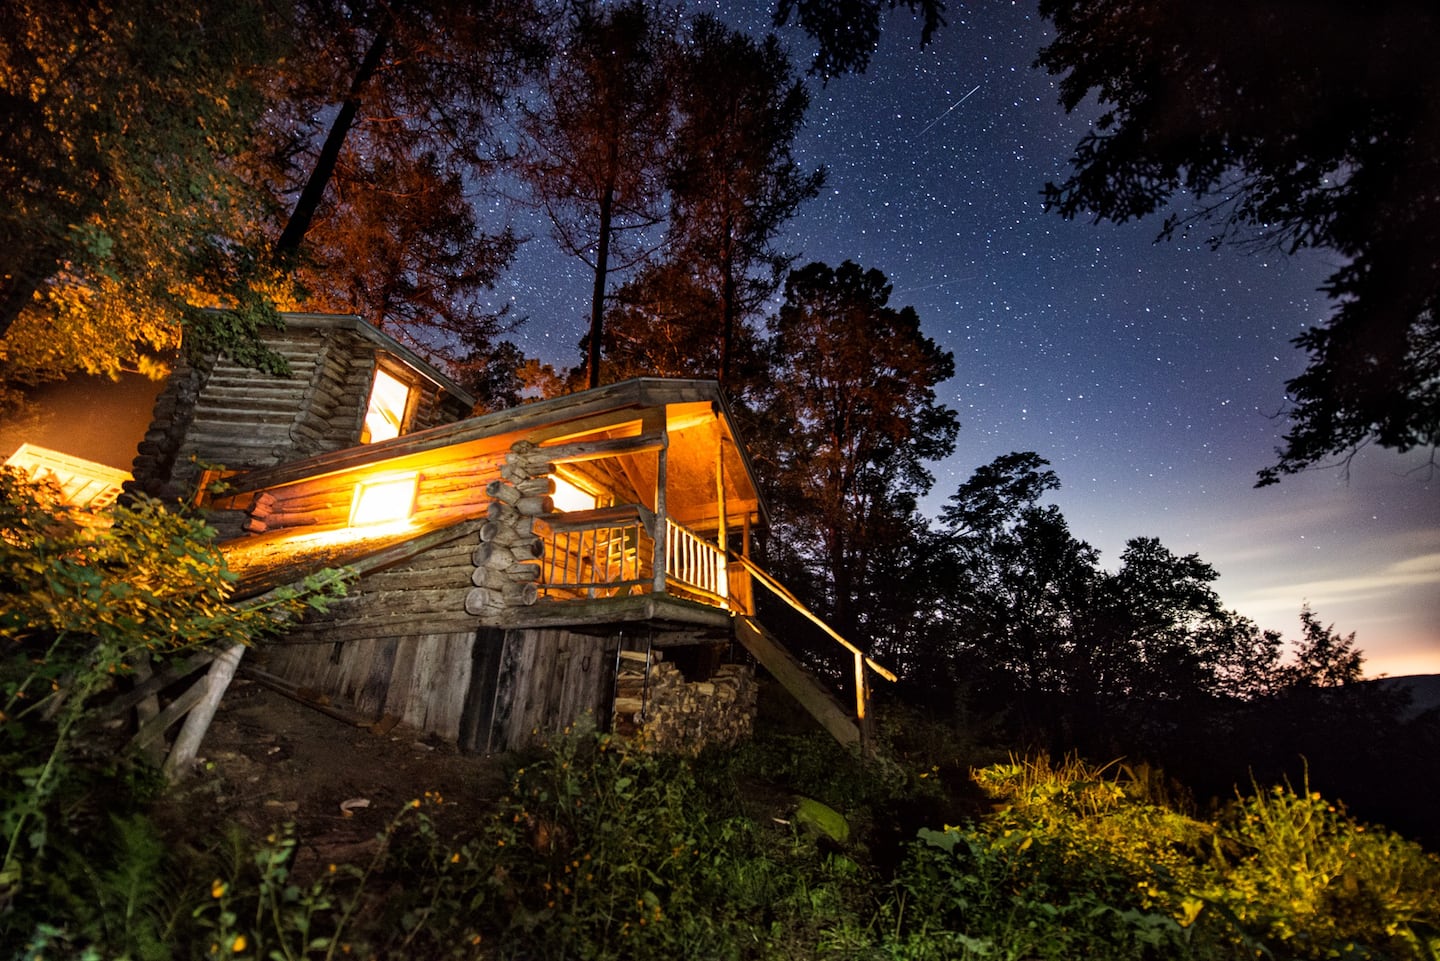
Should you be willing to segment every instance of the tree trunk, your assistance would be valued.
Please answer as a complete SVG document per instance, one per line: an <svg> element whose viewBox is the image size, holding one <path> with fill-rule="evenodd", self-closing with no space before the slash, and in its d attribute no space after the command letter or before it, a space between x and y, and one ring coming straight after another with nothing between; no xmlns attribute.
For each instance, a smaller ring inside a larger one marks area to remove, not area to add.
<svg viewBox="0 0 1440 961"><path fill-rule="evenodd" d="M357 116L361 100L361 91L375 73L389 44L393 26L392 16L387 11L361 63L346 99L337 114L310 176L274 249L274 258L281 263L292 260L299 251L333 175L345 140Z"/></svg>
<svg viewBox="0 0 1440 961"><path fill-rule="evenodd" d="M587 387L594 388L600 386L601 341L603 334L603 318L609 247L615 189L613 184L607 184L600 197L599 214L599 232L592 299L587 360Z"/></svg>
<svg viewBox="0 0 1440 961"><path fill-rule="evenodd" d="M720 266L721 272L721 322L722 326L719 365L717 379L722 387L727 386L730 378L737 308L735 303L736 291L734 256L734 244L731 234L731 226L727 217L725 227L725 241L723 246Z"/></svg>
<svg viewBox="0 0 1440 961"><path fill-rule="evenodd" d="M0 277L0 340L3 340L13 323L31 302L41 283L40 275L35 270L25 269L9 277ZM39 263L40 258L38 254L22 258L29 264Z"/></svg>

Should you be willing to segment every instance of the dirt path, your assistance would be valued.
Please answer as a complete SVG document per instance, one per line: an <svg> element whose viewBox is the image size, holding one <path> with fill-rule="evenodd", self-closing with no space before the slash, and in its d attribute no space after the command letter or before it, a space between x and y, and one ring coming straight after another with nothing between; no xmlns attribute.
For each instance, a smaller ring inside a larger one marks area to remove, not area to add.
<svg viewBox="0 0 1440 961"><path fill-rule="evenodd" d="M200 772L182 793L181 811L211 811L218 824L227 819L262 837L280 823L294 822L299 838L297 866L353 861L374 849L376 835L410 800L438 791L446 803L427 807L442 832L460 834L489 814L506 784L501 759L459 754L453 745L398 727L383 736L342 722L240 677L229 689L201 749Z"/></svg>

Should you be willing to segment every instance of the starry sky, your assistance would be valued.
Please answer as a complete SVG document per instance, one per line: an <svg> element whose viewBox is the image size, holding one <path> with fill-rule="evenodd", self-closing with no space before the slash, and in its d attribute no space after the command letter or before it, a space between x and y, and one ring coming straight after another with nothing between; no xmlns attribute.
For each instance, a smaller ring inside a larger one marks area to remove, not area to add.
<svg viewBox="0 0 1440 961"><path fill-rule="evenodd" d="M955 354L956 377L940 386L941 399L960 413L962 427L955 455L933 467L938 482L924 507L933 514L976 468L1009 451L1034 450L1049 460L1064 486L1054 496L1076 536L1097 547L1111 570L1130 537L1155 536L1177 554L1197 553L1218 570L1222 601L1262 625L1296 638L1303 603L1343 633L1355 632L1370 676L1440 673L1440 478L1426 468L1430 452L1361 451L1347 469L1316 470L1256 491L1255 471L1271 464L1283 431L1284 383L1306 364L1291 339L1329 314L1319 285L1336 264L1325 252L1288 257L1273 251L1231 247L1211 251L1204 235L1157 243L1159 219L1124 225L1069 222L1043 211L1039 193L1046 180L1058 180L1093 111L1062 112L1054 79L1030 66L1048 31L1031 2L949 3L948 24L924 51L918 50L918 23L892 14L867 73L812 85L812 106L796 149L802 165L828 167L827 188L794 219L783 242L799 263L853 261L882 270L893 284L892 306L914 306L926 333ZM586 323L589 276L549 246L546 228L513 211L515 225L534 236L496 293L529 321L515 338L526 351L554 364L573 365ZM766 29L766 5L712 0L695 5L753 33ZM794 30L782 34L797 60L809 55L807 39Z"/></svg>

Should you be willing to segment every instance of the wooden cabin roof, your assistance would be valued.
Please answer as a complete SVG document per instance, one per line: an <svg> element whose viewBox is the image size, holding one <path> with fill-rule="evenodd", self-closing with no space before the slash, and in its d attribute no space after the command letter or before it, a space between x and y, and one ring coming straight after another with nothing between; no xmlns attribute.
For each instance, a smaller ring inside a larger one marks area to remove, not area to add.
<svg viewBox="0 0 1440 961"><path fill-rule="evenodd" d="M232 595L233 600L247 599L279 587L294 584L326 568L350 568L361 574L406 560L435 546L465 537L477 531L482 521L473 519L456 524L436 525L427 528L410 525L395 525L367 531L346 531L343 537L337 537L335 530L315 529L284 530L228 541L221 545L229 569L237 578Z"/></svg>
<svg viewBox="0 0 1440 961"><path fill-rule="evenodd" d="M468 406L474 407L477 399L456 382L423 358L358 315L304 313L300 312L283 312L279 315L287 328L324 330L329 329L340 329L352 331L392 355L436 386L451 394Z"/></svg>
<svg viewBox="0 0 1440 961"><path fill-rule="evenodd" d="M734 416L718 384L714 381L640 378L465 419L379 442L320 454L305 459L244 472L227 478L228 496L277 489L334 474L424 470L469 459L500 456L518 441L528 440L542 447L639 437L664 428L669 437L668 512L676 521L702 528L717 523L715 451L719 450L724 465L726 514L764 524L769 515L748 453L738 435ZM636 486L654 483L655 466L650 459L632 455L622 465Z"/></svg>

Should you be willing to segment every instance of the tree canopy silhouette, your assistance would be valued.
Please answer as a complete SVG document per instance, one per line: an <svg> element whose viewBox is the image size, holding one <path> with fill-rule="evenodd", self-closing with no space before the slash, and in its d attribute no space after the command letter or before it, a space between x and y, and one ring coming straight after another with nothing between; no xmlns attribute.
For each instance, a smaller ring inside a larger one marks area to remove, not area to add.
<svg viewBox="0 0 1440 961"><path fill-rule="evenodd" d="M956 413L937 399L935 387L954 374L954 358L923 333L915 309L889 306L891 287L882 273L847 261L836 268L816 262L794 272L787 278L785 302L770 321L773 381L764 405L770 436L761 442L776 471L777 525L792 554L828 584L829 610L842 634L857 626L856 599L864 593L867 572L890 561L889 535L905 527L917 501L934 483L926 464L952 453L959 425Z"/></svg>
<svg viewBox="0 0 1440 961"><path fill-rule="evenodd" d="M1042 0L1040 13L1054 24L1055 38L1040 52L1038 65L1060 76L1061 103L1071 111L1094 94L1102 113L1076 148L1069 177L1044 189L1047 203L1062 216L1121 222L1158 212L1179 195L1191 194L1194 205L1164 221L1163 237L1204 224L1214 229L1213 242L1238 241L1273 245L1291 253L1306 248L1333 251L1342 262L1323 286L1336 305L1331 318L1295 339L1310 356L1308 369L1290 382L1289 426L1276 463L1258 474L1261 486L1370 442L1400 451L1440 443L1440 68L1440 10L1424 0L1391 0L1362 6L1338 0L1232 0L1202 5L1153 0Z"/></svg>

